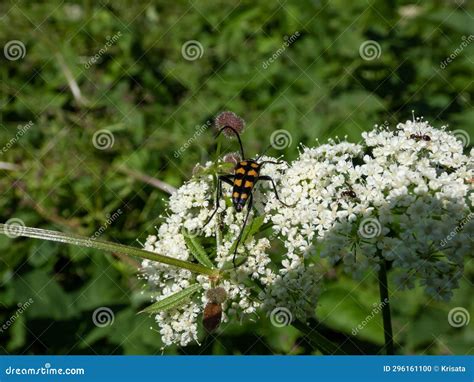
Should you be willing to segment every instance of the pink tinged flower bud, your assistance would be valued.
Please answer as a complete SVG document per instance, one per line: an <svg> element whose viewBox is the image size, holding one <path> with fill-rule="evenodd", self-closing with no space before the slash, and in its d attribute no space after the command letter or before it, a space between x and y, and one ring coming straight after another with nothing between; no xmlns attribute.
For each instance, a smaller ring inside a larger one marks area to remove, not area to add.
<svg viewBox="0 0 474 382"><path fill-rule="evenodd" d="M233 128L236 132L240 134L244 130L245 126L245 121L233 112L228 111L224 111L217 116L215 120L215 125L218 130L222 129L222 128L227 126ZM235 137L234 132L230 129L224 129L223 132L227 137Z"/></svg>
<svg viewBox="0 0 474 382"><path fill-rule="evenodd" d="M233 153L229 153L223 156L223 161L227 163L237 164L238 163L242 160L239 153L235 152Z"/></svg>

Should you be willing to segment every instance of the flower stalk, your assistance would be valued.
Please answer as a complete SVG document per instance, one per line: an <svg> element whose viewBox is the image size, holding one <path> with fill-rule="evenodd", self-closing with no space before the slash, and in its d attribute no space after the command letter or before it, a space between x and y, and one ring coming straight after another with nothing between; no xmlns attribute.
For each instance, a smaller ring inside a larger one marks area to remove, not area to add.
<svg viewBox="0 0 474 382"><path fill-rule="evenodd" d="M201 265L159 254L133 247L102 240L93 239L79 235L62 233L57 231L47 230L29 227L22 227L17 230L15 236L20 236L45 240L65 243L82 247L99 249L107 252L120 253L125 255L147 259L172 266L188 270L194 273L206 275L215 277L219 274L218 270L209 268ZM9 224L0 224L0 233L6 234L9 230Z"/></svg>
<svg viewBox="0 0 474 382"><path fill-rule="evenodd" d="M310 327L305 323L300 320L295 320L291 325L300 331L301 331L311 344L323 354L326 355L343 355L345 354L341 348L336 344L329 340L315 327Z"/></svg>
<svg viewBox="0 0 474 382"><path fill-rule="evenodd" d="M387 277L386 260L381 260L380 267L378 275L378 279L380 295L380 302L382 307L382 311L384 334L384 338L385 342L384 349L386 355L394 355L393 337L389 296L388 284Z"/></svg>

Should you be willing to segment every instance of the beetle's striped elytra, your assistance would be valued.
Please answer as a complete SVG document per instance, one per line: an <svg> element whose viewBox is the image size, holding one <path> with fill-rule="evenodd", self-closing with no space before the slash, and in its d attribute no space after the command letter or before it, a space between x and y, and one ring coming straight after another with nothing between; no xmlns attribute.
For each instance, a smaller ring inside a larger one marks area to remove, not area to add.
<svg viewBox="0 0 474 382"><path fill-rule="evenodd" d="M244 207L248 199L249 194L251 193L255 185L259 175L260 165L256 162L252 160L244 160L236 164L234 171L234 176L232 198L232 202L234 206L237 211L241 211Z"/></svg>

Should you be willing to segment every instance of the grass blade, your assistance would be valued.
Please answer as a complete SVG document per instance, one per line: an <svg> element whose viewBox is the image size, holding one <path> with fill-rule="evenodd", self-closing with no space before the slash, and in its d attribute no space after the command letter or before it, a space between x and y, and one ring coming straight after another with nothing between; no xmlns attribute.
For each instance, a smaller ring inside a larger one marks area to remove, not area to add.
<svg viewBox="0 0 474 382"><path fill-rule="evenodd" d="M73 234L68 234L56 231L27 227L20 227L17 231L16 236L20 236L58 242L70 244L83 247L99 249L104 251L118 253L150 260L169 265L185 269L195 273L203 274L213 276L217 275L219 271L208 268L201 265L185 261L133 247L106 241L94 239ZM0 224L0 234L8 234L9 230L8 225Z"/></svg>

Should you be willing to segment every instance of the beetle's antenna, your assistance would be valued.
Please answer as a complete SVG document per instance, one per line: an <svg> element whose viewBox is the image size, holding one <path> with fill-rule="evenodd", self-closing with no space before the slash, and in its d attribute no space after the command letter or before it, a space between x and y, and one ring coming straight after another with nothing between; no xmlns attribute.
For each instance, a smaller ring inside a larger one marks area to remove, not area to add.
<svg viewBox="0 0 474 382"><path fill-rule="evenodd" d="M265 149L258 157L256 160L258 162L261 157L267 152L272 145L270 143Z"/></svg>
<svg viewBox="0 0 474 382"><path fill-rule="evenodd" d="M240 147L240 148L242 159L245 159L244 151L242 143L240 137L239 133L232 127L230 126L223 126L219 131L216 137L217 140L217 138L223 130L228 129L232 130L236 136L238 140Z"/></svg>
<svg viewBox="0 0 474 382"><path fill-rule="evenodd" d="M265 164L270 163L268 164L280 165L284 163L285 162L279 161L281 162L271 161L264 161L259 163L262 167Z"/></svg>

